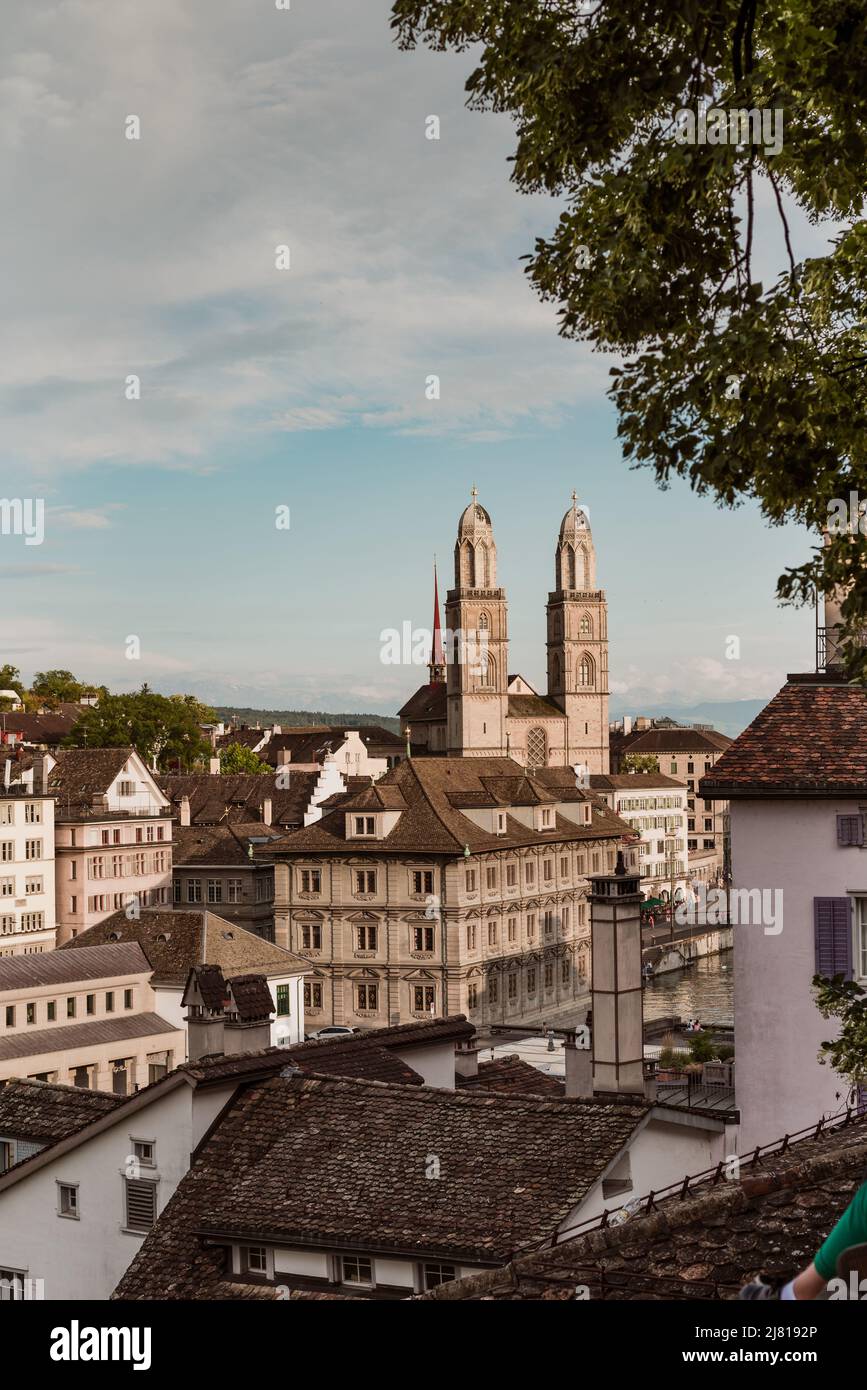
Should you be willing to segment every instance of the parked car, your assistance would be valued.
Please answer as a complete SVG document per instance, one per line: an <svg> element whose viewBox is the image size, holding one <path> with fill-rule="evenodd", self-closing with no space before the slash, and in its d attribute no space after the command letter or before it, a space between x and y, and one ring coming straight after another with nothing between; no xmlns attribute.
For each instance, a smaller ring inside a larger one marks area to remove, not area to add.
<svg viewBox="0 0 867 1390"><path fill-rule="evenodd" d="M341 1038L354 1035L362 1031L358 1028L341 1025L329 1025L304 1036L306 1040L319 1040L331 1038Z"/></svg>

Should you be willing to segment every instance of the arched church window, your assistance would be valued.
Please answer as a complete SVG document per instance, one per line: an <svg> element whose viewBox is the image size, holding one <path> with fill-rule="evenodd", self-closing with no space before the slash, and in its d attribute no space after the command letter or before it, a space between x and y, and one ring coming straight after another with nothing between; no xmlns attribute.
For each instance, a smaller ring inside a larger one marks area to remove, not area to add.
<svg viewBox="0 0 867 1390"><path fill-rule="evenodd" d="M560 687L561 677L561 665L559 655L555 653L553 658L552 669L552 681L554 690L558 691Z"/></svg>
<svg viewBox="0 0 867 1390"><path fill-rule="evenodd" d="M465 548L466 564L466 580L468 587L475 587L476 569L476 560L474 548L468 543Z"/></svg>
<svg viewBox="0 0 867 1390"><path fill-rule="evenodd" d="M580 617L579 630L581 636L592 636L593 630L593 626L591 618L585 614Z"/></svg>
<svg viewBox="0 0 867 1390"><path fill-rule="evenodd" d="M487 631L489 628L489 619L487 613L483 613L479 616L478 625L480 631Z"/></svg>
<svg viewBox="0 0 867 1390"><path fill-rule="evenodd" d="M573 547L569 546L566 551L566 587L569 589L575 589L576 572L575 553Z"/></svg>
<svg viewBox="0 0 867 1390"><path fill-rule="evenodd" d="M554 614L553 625L553 636L555 640L562 638L562 616L559 611Z"/></svg>
<svg viewBox="0 0 867 1390"><path fill-rule="evenodd" d="M579 687L592 687L594 683L594 671L593 662L590 657L585 655L582 659L579 666L578 681Z"/></svg>
<svg viewBox="0 0 867 1390"><path fill-rule="evenodd" d="M487 545L479 544L476 548L475 557L473 586L486 588L490 586L489 574L489 557Z"/></svg>
<svg viewBox="0 0 867 1390"><path fill-rule="evenodd" d="M527 737L527 755L528 765L532 767L543 767L547 765L547 737L544 728L537 727L529 730Z"/></svg>
<svg viewBox="0 0 867 1390"><path fill-rule="evenodd" d="M494 660L486 653L482 653L479 660L479 677L481 686L488 688L494 687L496 682L496 674Z"/></svg>

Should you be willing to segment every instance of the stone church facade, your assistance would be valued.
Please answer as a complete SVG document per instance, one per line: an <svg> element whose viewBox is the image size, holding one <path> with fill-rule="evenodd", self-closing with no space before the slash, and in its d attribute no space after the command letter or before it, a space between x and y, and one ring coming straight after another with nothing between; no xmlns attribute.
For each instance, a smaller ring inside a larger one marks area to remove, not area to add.
<svg viewBox="0 0 867 1390"><path fill-rule="evenodd" d="M547 691L542 695L520 676L509 674L508 611L506 592L497 585L497 551L490 514L477 502L474 488L473 499L460 518L454 554L455 585L446 596L446 658L434 644L428 681L398 712L414 756L510 757L529 769L582 764L591 774L608 772L608 653L606 593L596 588L596 556L588 519L573 493L572 506L562 520L555 549L554 587L547 599Z"/></svg>

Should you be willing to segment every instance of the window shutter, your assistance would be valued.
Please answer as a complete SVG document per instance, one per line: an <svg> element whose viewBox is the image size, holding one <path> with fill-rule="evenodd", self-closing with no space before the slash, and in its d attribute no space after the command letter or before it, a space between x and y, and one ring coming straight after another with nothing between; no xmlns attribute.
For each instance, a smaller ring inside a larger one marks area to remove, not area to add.
<svg viewBox="0 0 867 1390"><path fill-rule="evenodd" d="M815 966L816 973L825 977L841 975L847 980L853 977L851 903L848 897L814 898L814 920Z"/></svg>
<svg viewBox="0 0 867 1390"><path fill-rule="evenodd" d="M126 1179L127 1226L131 1229L140 1230L149 1230L156 1222L156 1184L150 1181Z"/></svg>
<svg viewBox="0 0 867 1390"><path fill-rule="evenodd" d="M863 815L837 815L836 819L837 825L837 841L839 846L844 847L856 846L863 847L864 843L864 832Z"/></svg>

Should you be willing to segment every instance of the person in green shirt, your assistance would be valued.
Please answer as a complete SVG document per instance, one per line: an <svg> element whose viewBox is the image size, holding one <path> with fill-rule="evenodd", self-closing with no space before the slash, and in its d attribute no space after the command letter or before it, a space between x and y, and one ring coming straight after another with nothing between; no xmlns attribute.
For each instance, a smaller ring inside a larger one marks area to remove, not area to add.
<svg viewBox="0 0 867 1390"><path fill-rule="evenodd" d="M739 1299L813 1300L820 1296L831 1279L836 1277L837 1263L840 1255L851 1247L867 1244L867 1182L858 1191L816 1254L812 1263L788 1283L782 1284L765 1276L759 1276L740 1291Z"/></svg>

